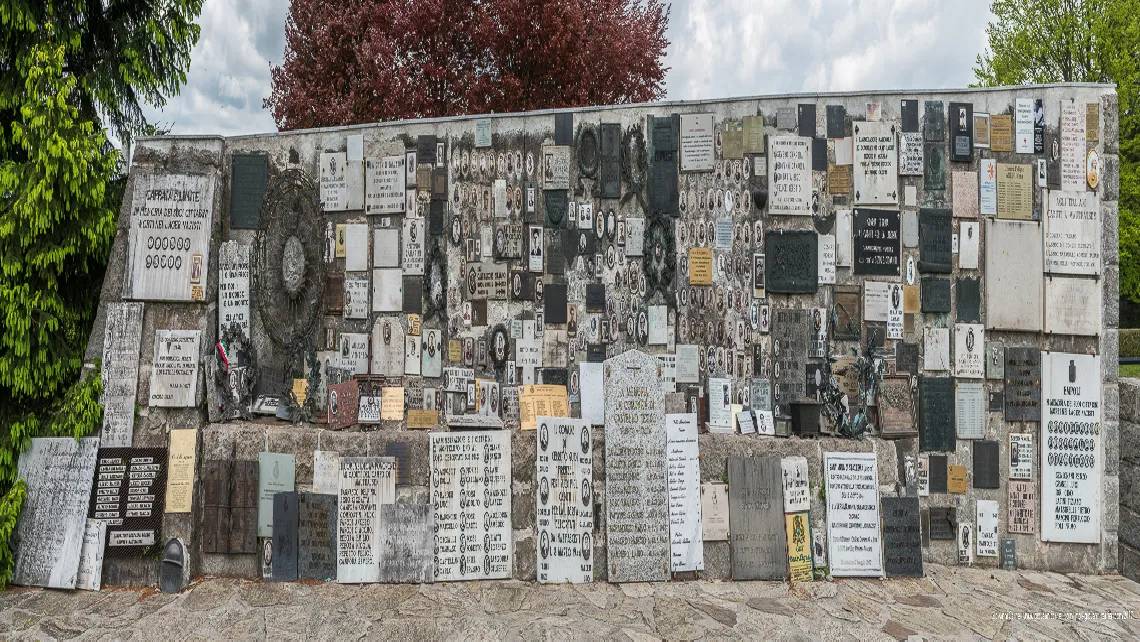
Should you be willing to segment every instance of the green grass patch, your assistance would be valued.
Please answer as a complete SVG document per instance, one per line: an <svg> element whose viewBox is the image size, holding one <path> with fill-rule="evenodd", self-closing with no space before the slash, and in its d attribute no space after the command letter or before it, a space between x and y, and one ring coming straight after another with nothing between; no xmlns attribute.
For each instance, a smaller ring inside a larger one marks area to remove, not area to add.
<svg viewBox="0 0 1140 642"><path fill-rule="evenodd" d="M1140 378L1140 364L1136 365L1123 365L1119 366L1119 377L1124 378Z"/></svg>

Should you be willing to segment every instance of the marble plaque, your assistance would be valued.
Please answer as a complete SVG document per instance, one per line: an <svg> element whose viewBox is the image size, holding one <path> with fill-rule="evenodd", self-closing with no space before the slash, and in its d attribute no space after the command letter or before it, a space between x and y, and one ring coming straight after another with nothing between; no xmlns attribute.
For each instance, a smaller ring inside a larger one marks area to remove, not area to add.
<svg viewBox="0 0 1140 642"><path fill-rule="evenodd" d="M973 443L973 479L975 488L990 488L995 489L1000 487L999 458L999 445L997 441L982 440Z"/></svg>
<svg viewBox="0 0 1140 642"><path fill-rule="evenodd" d="M900 259L901 225L899 211L857 208L854 213L853 258L853 274L896 276L900 275Z"/></svg>
<svg viewBox="0 0 1140 642"><path fill-rule="evenodd" d="M1075 102L1062 100L1060 104L1060 155L1061 189L1067 192L1078 192L1086 189L1085 167L1086 149L1086 128L1087 124L1084 106Z"/></svg>
<svg viewBox="0 0 1140 642"><path fill-rule="evenodd" d="M1006 529L1009 533L1026 534L1034 534L1037 530L1037 515L1036 486L1034 482L1009 480L1008 485L1008 512Z"/></svg>
<svg viewBox="0 0 1140 642"><path fill-rule="evenodd" d="M978 499L976 503L977 535L976 540L976 552L979 557L998 557L999 510L997 501Z"/></svg>
<svg viewBox="0 0 1140 642"><path fill-rule="evenodd" d="M920 258L918 267L921 272L950 273L952 267L953 257L952 237L953 229L953 211L946 209L922 208L919 215L919 240Z"/></svg>
<svg viewBox="0 0 1140 642"><path fill-rule="evenodd" d="M74 589L76 585L99 442L98 438L32 438L30 448L20 454L16 472L26 485L26 496L16 524L14 541L16 545L11 580L13 584L40 587Z"/></svg>
<svg viewBox="0 0 1140 642"><path fill-rule="evenodd" d="M149 403L150 407L194 407L198 382L200 330L155 330L155 337Z"/></svg>
<svg viewBox="0 0 1140 642"><path fill-rule="evenodd" d="M729 482L729 517L732 553L732 579L737 580L780 580L786 577L787 560L786 535L782 518L783 510L782 492L783 476L780 459L776 457L729 457L727 463Z"/></svg>
<svg viewBox="0 0 1140 642"><path fill-rule="evenodd" d="M701 512L699 447L697 437L699 423L697 414L667 414L666 419L668 445L667 450L671 553L671 568L673 572L704 570Z"/></svg>
<svg viewBox="0 0 1140 642"><path fill-rule="evenodd" d="M395 155L365 159L365 191L364 206L365 214L371 215L384 214L398 214L404 212L407 169L405 155Z"/></svg>
<svg viewBox="0 0 1140 642"><path fill-rule="evenodd" d="M876 455L871 453L824 452L824 473L826 488L826 505L830 569L832 576L881 577L883 572L880 526L878 482Z"/></svg>
<svg viewBox="0 0 1140 642"><path fill-rule="evenodd" d="M1099 336L1102 324L1101 281L1085 278L1061 277L1049 277L1045 283L1045 333L1052 334L1087 336Z"/></svg>
<svg viewBox="0 0 1140 642"><path fill-rule="evenodd" d="M920 288L921 312L947 313L951 311L952 301L950 280L936 277L922 277Z"/></svg>
<svg viewBox="0 0 1140 642"><path fill-rule="evenodd" d="M543 145L542 150L542 164L541 173L542 189L547 190L569 190L570 169L572 154L572 148L567 145Z"/></svg>
<svg viewBox="0 0 1140 642"><path fill-rule="evenodd" d="M345 275L343 282L344 291L343 306L343 315L345 319L367 319L370 310L369 293L370 284L368 273L350 273Z"/></svg>
<svg viewBox="0 0 1140 642"><path fill-rule="evenodd" d="M406 336L402 320L395 317L378 317L373 327L371 339L372 351L370 370L372 375L399 376L404 375L405 363Z"/></svg>
<svg viewBox="0 0 1140 642"><path fill-rule="evenodd" d="M268 177L268 157L263 154L233 154L231 161L230 200L230 229L257 229L259 221L260 211L266 192Z"/></svg>
<svg viewBox="0 0 1140 642"><path fill-rule="evenodd" d="M106 538L106 522L94 519L86 519L75 586L76 589L84 590L99 591L101 587L101 576L104 557L104 550Z"/></svg>
<svg viewBox="0 0 1140 642"><path fill-rule="evenodd" d="M921 541L919 499L915 497L882 497L882 516L884 563L886 577L923 577L923 561Z"/></svg>
<svg viewBox="0 0 1140 642"><path fill-rule="evenodd" d="M773 312L772 343L774 357L772 367L773 409L776 415L789 413L791 403L801 400L806 394L806 373L808 349L812 324L812 310L779 308Z"/></svg>
<svg viewBox="0 0 1140 642"><path fill-rule="evenodd" d="M343 152L325 152L321 154L319 181L319 190L321 209L325 211L343 211L348 209L348 189L346 173L347 165L347 154Z"/></svg>
<svg viewBox="0 0 1140 642"><path fill-rule="evenodd" d="M946 189L947 154L945 145L926 142L924 146L923 154L924 160L924 189L931 191L941 191Z"/></svg>
<svg viewBox="0 0 1140 642"><path fill-rule="evenodd" d="M139 359L144 303L109 303L106 307L106 316L101 375L103 386L102 403L104 410L100 443L107 447L128 447L132 445L136 400L138 385Z"/></svg>
<svg viewBox="0 0 1140 642"><path fill-rule="evenodd" d="M797 215L810 216L812 212L812 177L811 138L797 136L769 136L768 184L770 192L768 212L773 215Z"/></svg>
<svg viewBox="0 0 1140 642"><path fill-rule="evenodd" d="M537 421L536 478L537 579L541 583L577 583L593 581L593 525L592 428L584 421L560 417L538 416Z"/></svg>
<svg viewBox="0 0 1140 642"><path fill-rule="evenodd" d="M273 500L272 571L271 579L275 582L297 581L298 577L298 526L299 518L298 493L294 491L275 493Z"/></svg>
<svg viewBox="0 0 1140 642"><path fill-rule="evenodd" d="M920 451L952 451L956 450L955 433L955 394L953 378L920 376L919 381L919 437Z"/></svg>
<svg viewBox="0 0 1140 642"><path fill-rule="evenodd" d="M944 494L948 492L948 470L947 457L940 455L931 455L929 458L929 493Z"/></svg>
<svg viewBox="0 0 1140 642"><path fill-rule="evenodd" d="M372 312L402 312L404 298L403 287L404 282L402 270L397 268L390 268L386 269L373 269L372 284ZM348 283L346 278L346 293L347 291Z"/></svg>
<svg viewBox="0 0 1140 642"><path fill-rule="evenodd" d="M1009 456L1008 477L1012 479L1020 479L1027 480L1032 479L1034 463L1034 433L1030 432L1024 433L1018 433L1010 432L1009 437L1009 443L1008 452Z"/></svg>
<svg viewBox="0 0 1140 642"><path fill-rule="evenodd" d="M166 486L166 464L168 453L167 448L100 448L94 478L94 488L89 517L106 521L108 536L106 553L112 557L144 553L148 547L161 543L161 527Z"/></svg>
<svg viewBox="0 0 1140 642"><path fill-rule="evenodd" d="M1005 375L1006 350L1004 342L994 341L986 341L985 363L986 379L1003 379Z"/></svg>
<svg viewBox="0 0 1140 642"><path fill-rule="evenodd" d="M951 368L950 355L950 330L946 328L927 328L924 333L923 360L923 368L927 371L947 371Z"/></svg>
<svg viewBox="0 0 1140 642"><path fill-rule="evenodd" d="M854 170L855 204L893 204L898 202L898 156L896 138L896 124L888 122L865 122L853 124L854 142Z"/></svg>
<svg viewBox="0 0 1140 642"><path fill-rule="evenodd" d="M956 381L955 386L955 410L957 439L981 439L985 437L986 417L986 401L983 383L977 382L970 382Z"/></svg>
<svg viewBox="0 0 1140 642"><path fill-rule="evenodd" d="M1041 361L1042 353L1038 348L1016 347L1008 347L1005 351L1004 365L1005 383L1005 396L1004 417L1006 421L1023 421L1036 422L1040 421L1042 409L1040 401L1041 387Z"/></svg>
<svg viewBox="0 0 1140 642"><path fill-rule="evenodd" d="M259 453L257 486L258 490L258 497L257 536L268 538L273 537L273 499L276 493L294 491L295 469L295 455L266 452Z"/></svg>
<svg viewBox="0 0 1140 642"><path fill-rule="evenodd" d="M1050 352L1042 356L1041 474L1041 540L1046 541L1092 543L1101 543L1101 477L1103 451L1101 425L1101 356Z"/></svg>
<svg viewBox="0 0 1140 642"><path fill-rule="evenodd" d="M955 365L954 370L955 376L963 378L985 379L984 328L983 324L955 323L954 350Z"/></svg>
<svg viewBox="0 0 1140 642"><path fill-rule="evenodd" d="M208 278L215 183L215 176L211 174L173 174L143 172L132 174L133 191L131 205L128 264L122 297L129 299L203 302Z"/></svg>
<svg viewBox="0 0 1140 642"><path fill-rule="evenodd" d="M979 159L978 196L978 207L980 215L991 216L997 216L997 165L994 159Z"/></svg>
<svg viewBox="0 0 1140 642"><path fill-rule="evenodd" d="M335 581L337 577L337 533L338 497L334 495L302 492L298 494L298 577L303 580L322 581Z"/></svg>
<svg viewBox="0 0 1140 642"><path fill-rule="evenodd" d="M729 510L726 484L719 482L701 483L701 512L702 540L706 542L713 541L727 541L729 537Z"/></svg>
<svg viewBox="0 0 1140 642"><path fill-rule="evenodd" d="M680 151L681 171L686 172L702 171L711 172L715 167L714 144L714 134L713 114L680 114Z"/></svg>
<svg viewBox="0 0 1140 642"><path fill-rule="evenodd" d="M900 134L898 143L899 151L898 174L905 176L922 176L924 165L924 148L920 132L905 132Z"/></svg>
<svg viewBox="0 0 1140 642"><path fill-rule="evenodd" d="M931 507L929 510L929 531L931 540L952 540L956 539L957 528L956 509L952 507Z"/></svg>
<svg viewBox="0 0 1140 642"><path fill-rule="evenodd" d="M667 436L664 420L664 395L660 365L656 358L641 351L632 350L605 361L605 402L606 531L609 568L608 579L612 582L661 581L668 579L671 558L666 460Z"/></svg>
<svg viewBox="0 0 1140 642"><path fill-rule="evenodd" d="M1043 310L1044 288L1041 227L1040 223L987 219L985 233L985 274L986 329L1037 331L1043 330Z"/></svg>
<svg viewBox="0 0 1140 642"><path fill-rule="evenodd" d="M380 581L386 583L407 583L416 584L431 583L435 581L435 551L433 527L433 507L428 504L393 504L382 504L379 508L380 555L379 560L379 571Z"/></svg>
<svg viewBox="0 0 1140 642"><path fill-rule="evenodd" d="M509 578L513 569L513 555L511 509L511 436L509 432L495 431L430 433L431 500L434 506L436 581Z"/></svg>
<svg viewBox="0 0 1140 642"><path fill-rule="evenodd" d="M1065 192L1050 191L1044 226L1044 259L1045 271L1052 274L1099 275L1101 270L1101 229L1100 200L1094 191Z"/></svg>
<svg viewBox="0 0 1140 642"><path fill-rule="evenodd" d="M338 495L337 520L337 581L341 583L379 582L380 530L380 505L395 503L395 491L396 463L394 458L384 457L342 457L340 459L340 487Z"/></svg>
<svg viewBox="0 0 1140 642"><path fill-rule="evenodd" d="M243 337L248 344L250 340L250 246L230 241L221 244L219 251L218 319L218 338L227 336L227 330L237 329L237 336Z"/></svg>
<svg viewBox="0 0 1140 642"><path fill-rule="evenodd" d="M807 512L810 508L810 500L808 466L807 459L803 457L786 457L781 460L783 484L783 491L784 513Z"/></svg>

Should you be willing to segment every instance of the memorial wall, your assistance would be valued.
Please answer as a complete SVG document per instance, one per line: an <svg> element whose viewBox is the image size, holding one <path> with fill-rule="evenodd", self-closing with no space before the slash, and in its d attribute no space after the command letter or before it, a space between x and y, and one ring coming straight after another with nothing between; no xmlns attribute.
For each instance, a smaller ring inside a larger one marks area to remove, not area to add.
<svg viewBox="0 0 1140 642"><path fill-rule="evenodd" d="M154 559L171 538L183 545L182 574L354 583L513 579L559 582L922 576L924 563L1099 572L1117 568L1118 423L1117 360L1117 100L1110 85L1061 85L1005 89L800 95L455 118L226 138L169 136L138 141L88 360L103 365L105 417L98 443L38 441L20 462L29 482L14 581L30 585L153 584L172 566Z"/></svg>

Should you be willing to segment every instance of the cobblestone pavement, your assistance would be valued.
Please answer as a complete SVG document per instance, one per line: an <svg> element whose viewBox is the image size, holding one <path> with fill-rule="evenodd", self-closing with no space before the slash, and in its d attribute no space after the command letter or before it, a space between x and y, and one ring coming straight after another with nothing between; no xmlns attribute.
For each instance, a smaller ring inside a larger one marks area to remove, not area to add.
<svg viewBox="0 0 1140 642"><path fill-rule="evenodd" d="M279 584L220 579L198 582L179 595L166 595L149 590L57 591L18 588L0 592L0 635L17 639L166 639L207 638L456 640L461 639L630 639L903 639L913 635L936 639L952 637L1080 639L1138 638L1140 629L1140 585L1116 575L1098 576L928 566L926 578L915 580L844 580L791 586L774 582L677 582L654 584L551 586L509 581L416 585Z"/></svg>

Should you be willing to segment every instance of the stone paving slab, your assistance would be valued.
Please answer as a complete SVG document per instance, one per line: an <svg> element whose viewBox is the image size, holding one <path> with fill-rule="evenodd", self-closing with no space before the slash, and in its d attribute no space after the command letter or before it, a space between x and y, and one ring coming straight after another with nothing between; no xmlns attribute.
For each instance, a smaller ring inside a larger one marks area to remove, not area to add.
<svg viewBox="0 0 1140 642"><path fill-rule="evenodd" d="M223 639L576 640L688 640L787 639L866 640L972 638L1011 639L1137 639L1140 629L1140 584L1116 575L1074 575L927 565L926 578L899 580L843 580L792 585L776 582L677 582L650 584L541 585L514 581L492 581L423 585L264 583L230 579L203 579L176 596L130 589L91 592L15 588L0 592L0 637L17 640L110 639Z"/></svg>

